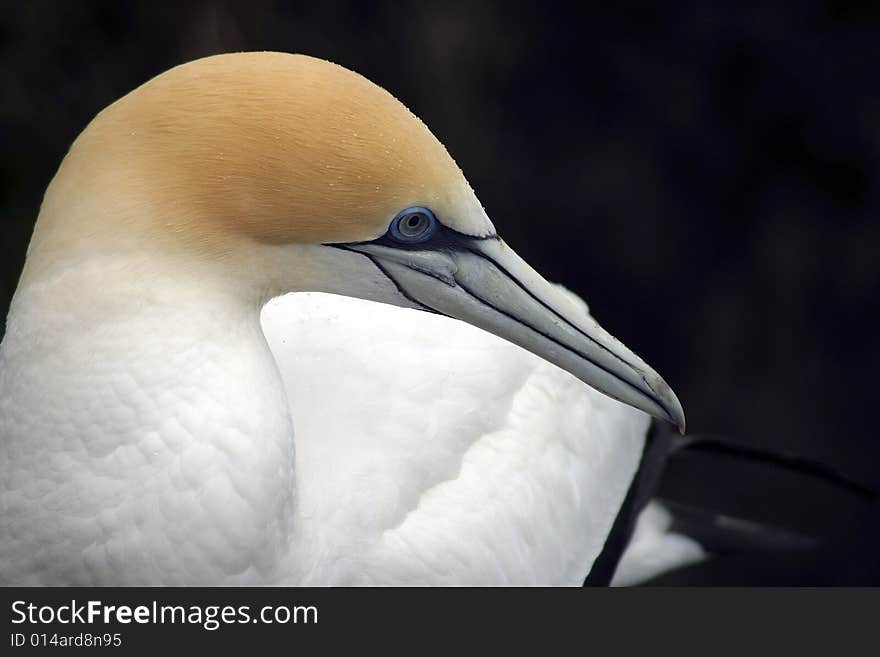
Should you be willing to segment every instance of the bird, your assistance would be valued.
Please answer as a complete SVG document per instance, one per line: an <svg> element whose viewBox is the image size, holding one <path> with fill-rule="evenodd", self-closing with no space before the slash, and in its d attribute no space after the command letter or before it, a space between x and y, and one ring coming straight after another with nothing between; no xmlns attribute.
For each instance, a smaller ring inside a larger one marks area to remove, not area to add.
<svg viewBox="0 0 880 657"><path fill-rule="evenodd" d="M303 54L247 52L211 56L176 66L138 87L100 112L75 140L45 192L0 347L0 582L22 585L581 585L615 542L610 578L636 517L621 518L648 450L651 421L684 431L686 416L673 390L649 365L599 325L580 296L545 280L504 241L450 153L422 122L388 91L342 66ZM669 524L654 506L635 532L655 542ZM689 559L700 558L699 547L675 537L675 548ZM535 240L553 218L534 219ZM629 528L622 539L611 540L618 526Z"/></svg>

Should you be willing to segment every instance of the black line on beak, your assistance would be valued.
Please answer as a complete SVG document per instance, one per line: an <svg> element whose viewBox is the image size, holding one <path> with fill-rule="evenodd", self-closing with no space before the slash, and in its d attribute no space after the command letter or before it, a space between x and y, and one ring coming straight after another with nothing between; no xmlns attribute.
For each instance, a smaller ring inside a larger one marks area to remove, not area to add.
<svg viewBox="0 0 880 657"><path fill-rule="evenodd" d="M460 252L465 251L487 261L543 308L549 312L565 325L616 359L625 367L639 374L648 391L627 380L573 348L563 343L521 319L495 306L469 289L456 279L456 285L477 301L513 321L531 330L551 342L591 364L653 402L664 412L668 420L674 422L672 415L661 400L656 396L656 392L641 372L628 362L566 319L558 312L532 292L529 288L489 255L471 246L473 242L501 239L494 235L477 238L462 234L440 224L438 234L428 242L410 245L402 244L385 235L373 241L349 243L329 243L325 245L357 253L366 257L393 283L401 295L422 310L445 316L449 316L412 297L377 260L374 256L352 247L362 244L375 244L398 250ZM408 267L415 271L434 278L447 285L447 281L420 268ZM627 403L607 393L603 393L623 403Z"/></svg>
<svg viewBox="0 0 880 657"><path fill-rule="evenodd" d="M366 258L388 279L389 279L401 295L416 306L418 310L446 316L446 315L422 303L414 298L405 290L401 286L377 260L376 258L369 254L359 250L351 248L345 244L337 243L331 243L325 245L332 247L351 252L362 256Z"/></svg>

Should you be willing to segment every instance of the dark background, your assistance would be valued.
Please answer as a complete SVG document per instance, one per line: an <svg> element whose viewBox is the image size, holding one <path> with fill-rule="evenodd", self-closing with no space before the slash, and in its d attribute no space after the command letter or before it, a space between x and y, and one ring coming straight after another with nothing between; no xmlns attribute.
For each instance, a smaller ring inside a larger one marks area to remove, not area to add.
<svg viewBox="0 0 880 657"><path fill-rule="evenodd" d="M869 486L880 489L880 451L874 415L880 352L874 311L880 277L877 167L880 144L880 12L805 1L751 9L729 4L666 2L650 9L619 1L602 9L570 9L549 3L493 2L310 2L3 2L0 6L0 312L5 317L43 191L73 139L99 110L144 81L180 62L224 51L264 49L306 53L335 61L383 85L421 117L456 158L501 233L537 270L584 296L603 325L651 363L677 391L687 413L689 431L724 434L760 448L786 451L822 462ZM783 583L878 582L877 517L833 487L809 486L761 471L690 470L670 473L672 489L690 489L784 526L836 536L835 548L787 575L768 578ZM768 580L734 564L722 577L729 583Z"/></svg>

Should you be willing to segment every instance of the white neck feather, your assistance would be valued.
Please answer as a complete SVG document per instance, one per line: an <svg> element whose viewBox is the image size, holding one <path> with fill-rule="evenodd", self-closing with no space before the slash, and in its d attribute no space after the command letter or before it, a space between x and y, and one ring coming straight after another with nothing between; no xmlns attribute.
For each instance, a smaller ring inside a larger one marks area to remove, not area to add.
<svg viewBox="0 0 880 657"><path fill-rule="evenodd" d="M17 291L0 357L0 422L3 471L14 478L0 495L5 531L0 580L25 583L126 584L262 583L276 580L280 555L287 550L293 522L295 480L293 435L285 395L273 360L260 329L258 308L225 292L209 271L173 281L155 275L131 276L138 266L128 258L80 267L48 282L32 282Z"/></svg>

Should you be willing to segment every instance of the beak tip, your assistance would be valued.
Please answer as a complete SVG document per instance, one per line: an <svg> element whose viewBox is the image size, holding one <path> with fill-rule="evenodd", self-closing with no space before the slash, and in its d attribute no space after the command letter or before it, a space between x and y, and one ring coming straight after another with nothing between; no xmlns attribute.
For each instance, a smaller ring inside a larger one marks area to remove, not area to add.
<svg viewBox="0 0 880 657"><path fill-rule="evenodd" d="M676 402L665 407L664 411L666 415L665 419L676 427L681 435L684 436L686 432L686 421L683 409L676 398L673 395L672 401Z"/></svg>
<svg viewBox="0 0 880 657"><path fill-rule="evenodd" d="M686 432L686 421L683 409L679 404L675 409L672 417L672 421L674 425L678 428L680 435L684 436Z"/></svg>
<svg viewBox="0 0 880 657"><path fill-rule="evenodd" d="M665 419L676 426L681 435L685 435L686 429L686 421L683 408L675 393L667 383L658 376L655 380L651 382L651 388L656 392L662 403L661 407L666 416Z"/></svg>

